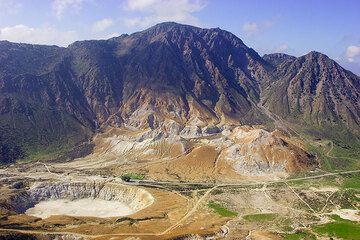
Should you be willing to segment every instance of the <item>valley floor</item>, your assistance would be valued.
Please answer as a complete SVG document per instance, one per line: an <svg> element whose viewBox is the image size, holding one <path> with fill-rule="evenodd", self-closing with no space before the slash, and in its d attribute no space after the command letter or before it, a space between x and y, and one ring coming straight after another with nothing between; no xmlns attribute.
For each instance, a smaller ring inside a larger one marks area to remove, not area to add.
<svg viewBox="0 0 360 240"><path fill-rule="evenodd" d="M96 139L97 147L92 155L69 162L31 162L11 165L0 169L0 238L9 239L27 239L23 236L34 236L34 238L51 239L58 237L69 239L245 239L329 239L360 239L360 170L347 170L329 171L318 168L300 173L286 176L282 173L258 175L254 177L247 175L233 177L235 174L223 155L231 145L220 149L211 147L212 141L216 143L217 137L213 135L183 143L165 141L150 143L139 153L148 155L135 155L133 151L140 143L129 143L130 147L118 140L114 145L108 144L108 134L104 137ZM132 192L141 189L150 194L155 199L152 204L130 215L106 218L56 215L44 219L24 214L26 209L19 209L19 204L26 194L44 184L55 185L60 183L73 184L81 183L107 185L129 189L124 192ZM331 157L332 146L319 141L318 146L322 145L327 156Z"/></svg>

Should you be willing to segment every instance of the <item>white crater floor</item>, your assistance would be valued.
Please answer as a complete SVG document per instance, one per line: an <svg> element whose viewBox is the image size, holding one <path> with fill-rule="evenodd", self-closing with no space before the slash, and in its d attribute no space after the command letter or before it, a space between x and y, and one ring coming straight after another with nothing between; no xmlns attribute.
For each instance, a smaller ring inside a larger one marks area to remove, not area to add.
<svg viewBox="0 0 360 240"><path fill-rule="evenodd" d="M37 204L32 208L28 209L25 214L38 217L43 219L54 215L83 216L100 217L100 218L113 217L124 216L129 215L136 212L124 203L117 201L110 201L99 199L93 199L89 198L87 199L83 199L73 200L63 199L42 201Z"/></svg>

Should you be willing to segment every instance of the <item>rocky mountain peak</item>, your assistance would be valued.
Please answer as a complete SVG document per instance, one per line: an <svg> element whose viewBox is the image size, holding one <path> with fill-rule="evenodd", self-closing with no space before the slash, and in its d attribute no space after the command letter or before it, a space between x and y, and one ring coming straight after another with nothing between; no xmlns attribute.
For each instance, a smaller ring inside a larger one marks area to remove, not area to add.
<svg viewBox="0 0 360 240"><path fill-rule="evenodd" d="M265 105L269 107L271 111L286 118L306 123L311 128L323 129L336 127L339 129L351 129L355 132L360 133L360 78L341 67L341 66L324 54L314 51L303 56L286 62L277 66L275 73L276 83L267 91ZM325 133L330 135L331 131Z"/></svg>
<svg viewBox="0 0 360 240"><path fill-rule="evenodd" d="M8 132L16 132L13 142L18 142L22 145L35 143L39 146L48 145L59 140L71 145L88 138L98 128L104 126L130 126L134 128L163 129L168 125L201 127L229 123L239 125L269 123L268 115L257 106L261 97L267 108L282 117L293 116L298 121L308 120L312 115L316 116L316 124L320 124L323 119L330 123L346 120L346 126L352 130L359 127L359 78L345 70L324 54L313 52L299 58L283 54L270 54L260 57L256 51L248 47L234 34L218 28L205 29L171 22L165 22L140 32L104 40L77 41L66 48L59 47L11 43L4 41L0 42L0 126ZM314 113L318 108L321 114ZM34 132L26 132L31 128Z"/></svg>
<svg viewBox="0 0 360 240"><path fill-rule="evenodd" d="M313 63L316 62L324 64L333 66L335 63L335 61L331 59L326 55L322 53L316 51L312 51L307 54L303 56L299 57L299 59L300 61L311 62Z"/></svg>
<svg viewBox="0 0 360 240"><path fill-rule="evenodd" d="M175 22L164 22L155 25L143 31L144 32L155 32L157 33L175 31L182 31L197 30L201 30L201 28L189 25L177 23Z"/></svg>
<svg viewBox="0 0 360 240"><path fill-rule="evenodd" d="M283 53L273 53L271 54L267 54L263 55L263 59L273 66L275 67L281 64L286 61L293 61L297 58L296 57Z"/></svg>

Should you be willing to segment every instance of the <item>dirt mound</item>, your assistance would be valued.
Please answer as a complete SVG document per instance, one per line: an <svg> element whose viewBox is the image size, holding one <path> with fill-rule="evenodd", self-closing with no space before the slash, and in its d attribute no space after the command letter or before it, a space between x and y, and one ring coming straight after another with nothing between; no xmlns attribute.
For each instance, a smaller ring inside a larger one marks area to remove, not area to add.
<svg viewBox="0 0 360 240"><path fill-rule="evenodd" d="M242 128L239 127L234 129L228 137L235 143L225 151L224 156L225 159L230 162L236 172L243 175L253 175L276 174L286 174L308 169L315 164L314 157L301 148L288 141L286 137L280 136L275 132L271 133L262 129Z"/></svg>

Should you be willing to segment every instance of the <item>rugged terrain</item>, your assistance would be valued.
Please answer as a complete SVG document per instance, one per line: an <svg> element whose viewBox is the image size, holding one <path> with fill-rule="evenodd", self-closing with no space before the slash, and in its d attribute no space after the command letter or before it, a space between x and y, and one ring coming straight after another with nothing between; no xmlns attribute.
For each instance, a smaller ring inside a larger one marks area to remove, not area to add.
<svg viewBox="0 0 360 240"><path fill-rule="evenodd" d="M298 58L278 53L261 56L231 33L218 28L205 29L174 23L162 23L143 31L106 40L78 41L65 48L0 41L0 239L263 239L324 239L328 237L343 239L356 239L359 234L360 105L360 78L340 66L324 54L312 52ZM110 207L127 209L126 216L109 215L109 210L100 206L106 201ZM96 204L98 208L93 208L86 217L77 214ZM345 235L338 226L345 226L353 235ZM56 215L49 216L44 206L50 207Z"/></svg>
<svg viewBox="0 0 360 240"><path fill-rule="evenodd" d="M344 69L325 55L317 52L312 52L308 54L298 58L279 56L274 56L270 60L270 56L264 56L277 67L274 73L276 81L270 87L266 89L262 102L270 111L279 116L306 126L322 132L326 135L326 129L331 129L334 135L341 131L351 130L357 137L359 133L360 109L360 84L359 77ZM333 131L335 127L339 131ZM332 137L328 131L328 137ZM278 58L277 62L272 59Z"/></svg>
<svg viewBox="0 0 360 240"><path fill-rule="evenodd" d="M349 134L359 137L359 77L347 71L323 54L312 52L300 58L279 54L260 56L232 33L219 29L204 29L173 23L162 23L141 32L100 41L82 41L71 44L68 48L0 42L0 121L2 162L18 158L58 159L67 152L71 158L88 154L92 145L86 144L98 130L105 126L159 129L189 126L208 126L230 124L245 125L262 124L269 128L273 127L274 119L264 108L289 121L293 125L308 132L328 133L328 128L337 133L330 137Z"/></svg>

